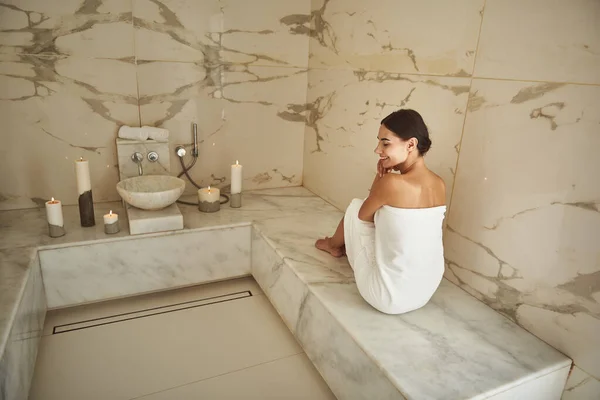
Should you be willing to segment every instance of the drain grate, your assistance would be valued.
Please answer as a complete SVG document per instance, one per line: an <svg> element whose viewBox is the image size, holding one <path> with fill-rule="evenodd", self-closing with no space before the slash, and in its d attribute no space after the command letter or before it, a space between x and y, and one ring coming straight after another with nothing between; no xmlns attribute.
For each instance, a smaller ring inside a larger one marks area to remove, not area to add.
<svg viewBox="0 0 600 400"><path fill-rule="evenodd" d="M210 305L235 300L252 297L251 291L242 291L213 297L190 301L152 308L109 316L54 326L51 334L58 334L105 325L162 314Z"/></svg>

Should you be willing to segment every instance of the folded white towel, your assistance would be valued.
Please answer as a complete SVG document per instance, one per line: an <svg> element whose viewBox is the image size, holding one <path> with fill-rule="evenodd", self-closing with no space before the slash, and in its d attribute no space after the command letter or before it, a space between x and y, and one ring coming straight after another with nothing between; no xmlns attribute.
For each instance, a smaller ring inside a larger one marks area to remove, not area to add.
<svg viewBox="0 0 600 400"><path fill-rule="evenodd" d="M136 127L122 126L119 128L118 135L119 138L137 140L147 140L149 135L149 131L142 128Z"/></svg>
<svg viewBox="0 0 600 400"><path fill-rule="evenodd" d="M149 140L150 139L160 141L167 141L169 137L169 131L166 129L155 127L147 126L143 126L142 129L146 131L147 131Z"/></svg>

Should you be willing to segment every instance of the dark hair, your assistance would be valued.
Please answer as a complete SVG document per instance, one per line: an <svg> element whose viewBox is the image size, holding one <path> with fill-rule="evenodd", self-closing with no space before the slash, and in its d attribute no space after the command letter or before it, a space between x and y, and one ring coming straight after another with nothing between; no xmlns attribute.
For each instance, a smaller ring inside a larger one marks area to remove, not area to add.
<svg viewBox="0 0 600 400"><path fill-rule="evenodd" d="M393 112L384 118L381 122L387 129L403 140L408 140L414 137L418 142L417 147L419 151L420 155L425 155L430 148L432 143L429 137L429 133L427 127L419 113L411 109L402 109Z"/></svg>

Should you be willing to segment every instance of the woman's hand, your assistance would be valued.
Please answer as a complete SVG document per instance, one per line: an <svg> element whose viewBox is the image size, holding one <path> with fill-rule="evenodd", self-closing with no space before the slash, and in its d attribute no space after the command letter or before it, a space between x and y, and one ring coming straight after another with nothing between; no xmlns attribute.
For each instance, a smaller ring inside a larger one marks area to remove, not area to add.
<svg viewBox="0 0 600 400"><path fill-rule="evenodd" d="M382 160L379 160L377 164L377 177L381 178L382 177L387 173L389 173L391 169L389 168L384 168L383 165Z"/></svg>

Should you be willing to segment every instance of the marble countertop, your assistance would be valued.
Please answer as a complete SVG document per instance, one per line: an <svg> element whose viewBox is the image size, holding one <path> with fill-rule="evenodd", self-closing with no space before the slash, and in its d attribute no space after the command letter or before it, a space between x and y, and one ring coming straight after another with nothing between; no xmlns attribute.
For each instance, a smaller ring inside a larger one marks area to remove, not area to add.
<svg viewBox="0 0 600 400"><path fill-rule="evenodd" d="M452 393L455 398L471 398L482 393L491 394L570 365L569 359L449 282L445 279L431 302L421 309L404 315L392 316L380 313L368 306L360 297L354 283L353 273L345 258L336 259L314 248L315 239L333 232L343 213L302 187L253 191L244 193L242 208L232 209L226 203L218 213L200 213L195 206L179 205L184 218L185 229L209 228L252 223L285 262L319 300L389 380L410 397L444 398L440 393ZM95 204L96 227L83 228L79 225L77 206L64 206L66 236L55 239L48 237L44 209L34 209L0 212L0 335L2 352L11 322L28 274L27 268L36 249L77 245L92 241L123 240L129 236L124 210L119 202ZM121 232L115 235L104 235L102 217L110 208L121 215Z"/></svg>

